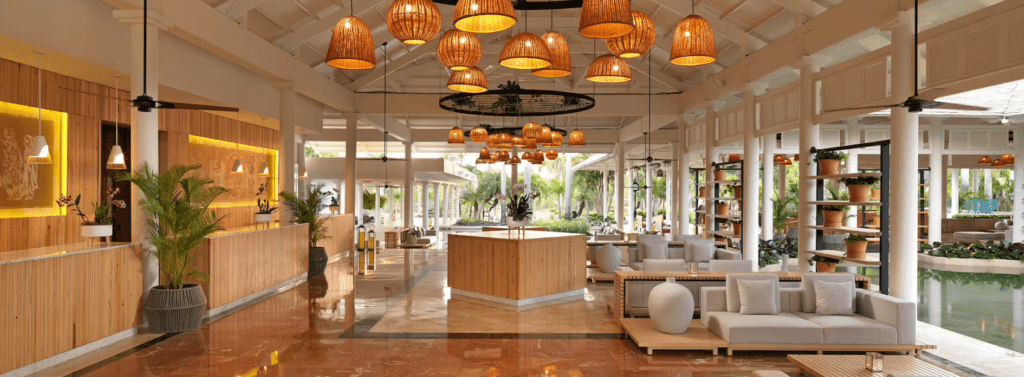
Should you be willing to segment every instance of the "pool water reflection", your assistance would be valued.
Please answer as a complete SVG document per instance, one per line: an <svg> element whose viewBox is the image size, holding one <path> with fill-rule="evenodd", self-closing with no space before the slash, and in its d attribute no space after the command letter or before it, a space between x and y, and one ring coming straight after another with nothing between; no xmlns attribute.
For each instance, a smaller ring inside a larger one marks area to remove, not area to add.
<svg viewBox="0 0 1024 377"><path fill-rule="evenodd" d="M980 340L1019 352L1024 352L1024 275L955 272L926 269L920 269L919 274L919 293L918 320Z"/></svg>

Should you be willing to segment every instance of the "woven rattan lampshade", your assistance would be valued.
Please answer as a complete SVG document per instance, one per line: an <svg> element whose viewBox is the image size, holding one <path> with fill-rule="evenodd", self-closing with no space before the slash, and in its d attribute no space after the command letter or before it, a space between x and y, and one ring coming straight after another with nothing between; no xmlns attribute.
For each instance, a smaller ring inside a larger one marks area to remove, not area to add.
<svg viewBox="0 0 1024 377"><path fill-rule="evenodd" d="M550 143L551 137L552 132L548 126L542 126L540 134L537 140L537 144L544 145Z"/></svg>
<svg viewBox="0 0 1024 377"><path fill-rule="evenodd" d="M488 135L486 144L488 148L497 148L498 145L497 140L498 138L498 134L491 134L489 135Z"/></svg>
<svg viewBox="0 0 1024 377"><path fill-rule="evenodd" d="M496 152L491 155L491 157L488 162L490 164L494 164L498 162L498 154L500 154Z"/></svg>
<svg viewBox="0 0 1024 377"><path fill-rule="evenodd" d="M537 140L532 138L526 138L526 145L522 148L529 150L533 150L537 149Z"/></svg>
<svg viewBox="0 0 1024 377"><path fill-rule="evenodd" d="M491 153L489 149L487 148L482 148L479 154L478 158L487 160L491 158Z"/></svg>
<svg viewBox="0 0 1024 377"><path fill-rule="evenodd" d="M991 165L993 167L1000 167L1004 166L1004 164L1001 159L997 159L993 161Z"/></svg>
<svg viewBox="0 0 1024 377"><path fill-rule="evenodd" d="M453 127L450 131L448 137L448 144L459 145L463 145L465 142L464 134L462 130L458 127Z"/></svg>
<svg viewBox="0 0 1024 377"><path fill-rule="evenodd" d="M792 166L793 164L793 163L790 159L786 158L783 160L785 160L783 164L781 165L788 166Z"/></svg>
<svg viewBox="0 0 1024 377"><path fill-rule="evenodd" d="M594 82L613 83L629 82L632 78L631 69L621 58L611 54L606 54L595 59L588 69L587 79Z"/></svg>
<svg viewBox="0 0 1024 377"><path fill-rule="evenodd" d="M978 163L979 165L984 164L989 164L993 162L993 161L990 157L986 156L982 156L978 161Z"/></svg>
<svg viewBox="0 0 1024 377"><path fill-rule="evenodd" d="M637 11L632 11L632 16L635 27L633 31L625 35L605 40L609 51L621 58L635 58L640 56L651 48L655 42L656 34L656 30L655 25L652 19L644 13Z"/></svg>
<svg viewBox="0 0 1024 377"><path fill-rule="evenodd" d="M540 77L564 77L572 74L571 54L566 39L558 32L551 31L544 34L541 38L545 43L548 49L550 55L551 65L545 68L533 70L533 75Z"/></svg>
<svg viewBox="0 0 1024 377"><path fill-rule="evenodd" d="M696 66L709 64L717 60L717 53L713 33L710 24L704 19L694 14L687 17L680 21L675 30L671 54L671 63L684 66Z"/></svg>
<svg viewBox="0 0 1024 377"><path fill-rule="evenodd" d="M505 162L509 160L510 156L509 152L507 151L500 151L498 152L497 153L497 161L501 162Z"/></svg>
<svg viewBox="0 0 1024 377"><path fill-rule="evenodd" d="M551 149L546 152L546 156L548 160L554 160L558 158L558 151L554 149Z"/></svg>
<svg viewBox="0 0 1024 377"><path fill-rule="evenodd" d="M798 162L799 160L799 154L795 154L792 160L794 162Z"/></svg>
<svg viewBox="0 0 1024 377"><path fill-rule="evenodd" d="M364 70L373 69L376 65L376 61L373 38L370 30L364 22L353 16L349 16L340 20L334 27L325 63L335 68L354 70Z"/></svg>
<svg viewBox="0 0 1024 377"><path fill-rule="evenodd" d="M389 9L386 19L387 27L395 38L409 45L421 45L434 38L440 30L441 24L441 12L432 0L395 0Z"/></svg>
<svg viewBox="0 0 1024 377"><path fill-rule="evenodd" d="M488 136L489 138L488 131L483 126L478 126L473 128L470 132L470 137L472 141L480 143L488 141Z"/></svg>
<svg viewBox="0 0 1024 377"><path fill-rule="evenodd" d="M443 64L453 71L462 71L474 66L478 63L482 56L482 46L478 38L475 34L456 29L452 29L445 32L440 38L438 44L438 57Z"/></svg>
<svg viewBox="0 0 1024 377"><path fill-rule="evenodd" d="M521 164L522 161L521 160L518 156L511 156L509 160L505 163L509 165L517 165Z"/></svg>
<svg viewBox="0 0 1024 377"><path fill-rule="evenodd" d="M583 146L587 145L585 143L584 136L583 132L577 129L571 132L569 136L569 146L574 147Z"/></svg>
<svg viewBox="0 0 1024 377"><path fill-rule="evenodd" d="M474 33L492 33L505 30L513 26L516 21L515 11L510 0L459 0L455 7L455 20L454 25L457 29Z"/></svg>
<svg viewBox="0 0 1024 377"><path fill-rule="evenodd" d="M517 35L508 40L502 50L499 61L502 66L515 69L541 69L551 66L551 58L546 43L539 37L534 34L528 32L524 32Z"/></svg>
<svg viewBox="0 0 1024 377"><path fill-rule="evenodd" d="M524 137L516 135L517 136L512 136L512 146L515 147L519 147L521 148L526 146L526 140Z"/></svg>
<svg viewBox="0 0 1024 377"><path fill-rule="evenodd" d="M551 135L551 142L547 144L547 146L554 147L558 147L562 145L563 141L563 137L561 133L556 132L552 132Z"/></svg>
<svg viewBox="0 0 1024 377"><path fill-rule="evenodd" d="M604 39L618 37L631 32L634 28L629 0L583 0L579 29L580 34L585 37L595 39Z"/></svg>
<svg viewBox="0 0 1024 377"><path fill-rule="evenodd" d="M475 160L475 164L478 165L490 163L488 159L486 159L479 158Z"/></svg>
<svg viewBox="0 0 1024 377"><path fill-rule="evenodd" d="M529 122L525 124L522 130L523 132L523 136L527 138L531 138L535 139L539 137L542 130L542 126L538 123L534 122Z"/></svg>
<svg viewBox="0 0 1024 377"><path fill-rule="evenodd" d="M484 72L475 66L466 70L453 72L448 80L447 87L452 90L467 93L482 93L487 91L488 84Z"/></svg>
<svg viewBox="0 0 1024 377"><path fill-rule="evenodd" d="M495 143L496 147L500 149L512 149L512 138L510 135L502 133L503 134L498 134Z"/></svg>

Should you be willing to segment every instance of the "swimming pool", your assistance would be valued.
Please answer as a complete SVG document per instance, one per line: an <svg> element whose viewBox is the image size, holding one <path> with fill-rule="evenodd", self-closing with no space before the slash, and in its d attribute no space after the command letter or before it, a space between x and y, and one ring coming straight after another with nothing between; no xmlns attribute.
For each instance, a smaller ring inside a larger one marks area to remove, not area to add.
<svg viewBox="0 0 1024 377"><path fill-rule="evenodd" d="M918 320L1018 352L1024 352L1024 275L954 272L929 269L919 269L919 293Z"/></svg>

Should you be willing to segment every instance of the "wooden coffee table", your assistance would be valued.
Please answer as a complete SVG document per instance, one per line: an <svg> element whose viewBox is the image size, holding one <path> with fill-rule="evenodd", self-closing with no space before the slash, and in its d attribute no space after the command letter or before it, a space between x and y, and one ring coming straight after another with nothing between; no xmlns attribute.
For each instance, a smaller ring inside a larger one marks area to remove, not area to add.
<svg viewBox="0 0 1024 377"><path fill-rule="evenodd" d="M698 320L694 319L686 331L681 334L668 334L658 331L650 318L623 318L620 322L627 335L635 341L640 348L647 348L648 355L653 355L654 350L710 350L714 355L718 355L719 349L729 347L727 342L709 330Z"/></svg>
<svg viewBox="0 0 1024 377"><path fill-rule="evenodd" d="M941 368L912 356L898 355L885 355L883 361L883 372L872 372L865 369L865 355L788 355L788 360L794 363L799 367L801 375L805 372L818 377L831 377L835 376L854 377L886 377L892 374L915 375L941 377L956 377L958 376Z"/></svg>

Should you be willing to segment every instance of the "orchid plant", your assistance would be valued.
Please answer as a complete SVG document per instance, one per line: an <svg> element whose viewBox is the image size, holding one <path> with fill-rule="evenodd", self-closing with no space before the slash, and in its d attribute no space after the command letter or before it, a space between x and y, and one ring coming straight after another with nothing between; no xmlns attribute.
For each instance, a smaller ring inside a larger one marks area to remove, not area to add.
<svg viewBox="0 0 1024 377"><path fill-rule="evenodd" d="M61 207L72 208L82 221L82 225L108 225L112 223L114 208L126 208L126 203L122 200L112 199L119 193L120 189L115 187L113 188L108 188L104 191L103 200L93 203L93 217L91 218L82 211L80 207L81 197L80 193L73 199L68 195L61 195L56 202Z"/></svg>
<svg viewBox="0 0 1024 377"><path fill-rule="evenodd" d="M525 195L525 187L521 184L514 184L511 189L508 196L507 211L508 216L512 217L514 221L521 221L533 215L532 206L533 200L540 195L536 193L529 195ZM501 199L504 199L504 195L499 193L495 195Z"/></svg>
<svg viewBox="0 0 1024 377"><path fill-rule="evenodd" d="M260 196L267 192L267 188L265 183L261 184L256 195L258 198L257 200L258 210L257 214L271 214L279 208L270 206L269 199L259 199Z"/></svg>

